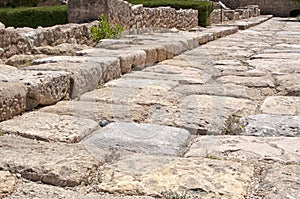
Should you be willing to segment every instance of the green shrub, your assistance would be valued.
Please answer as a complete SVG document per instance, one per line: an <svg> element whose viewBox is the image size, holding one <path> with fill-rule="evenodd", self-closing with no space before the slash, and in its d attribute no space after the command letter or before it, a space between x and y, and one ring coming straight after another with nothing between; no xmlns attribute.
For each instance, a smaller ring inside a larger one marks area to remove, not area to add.
<svg viewBox="0 0 300 199"><path fill-rule="evenodd" d="M206 27L205 26L209 25L208 18L210 14L213 10L214 8L214 4L213 2L209 2L194 0L128 0L129 3L136 4L142 4L146 7L152 7L169 6L176 9L181 9L179 8L186 9L191 9L198 10L198 25L202 26Z"/></svg>
<svg viewBox="0 0 300 199"><path fill-rule="evenodd" d="M64 24L68 23L68 19L67 6L51 6L49 7L31 7L25 8L27 7L13 8L0 8L0 21L7 27L28 27L37 28L38 26L47 27L59 24Z"/></svg>
<svg viewBox="0 0 300 199"><path fill-rule="evenodd" d="M123 31L123 27L117 24L114 26L111 25L102 13L99 17L99 21L97 25L92 26L91 29L90 29L93 41L97 42L101 40L102 39L113 38L117 38L121 36Z"/></svg>
<svg viewBox="0 0 300 199"><path fill-rule="evenodd" d="M11 8L20 7L36 7L38 3L47 1L45 0L0 0L0 7L13 7Z"/></svg>

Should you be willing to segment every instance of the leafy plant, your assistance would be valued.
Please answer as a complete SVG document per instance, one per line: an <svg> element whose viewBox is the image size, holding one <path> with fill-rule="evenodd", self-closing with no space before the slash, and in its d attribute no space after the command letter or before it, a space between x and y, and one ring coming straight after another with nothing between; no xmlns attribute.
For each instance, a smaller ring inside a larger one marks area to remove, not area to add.
<svg viewBox="0 0 300 199"><path fill-rule="evenodd" d="M91 29L90 29L93 41L98 42L102 39L114 38L118 38L121 37L123 31L123 27L118 24L117 24L114 26L111 25L108 21L106 17L102 14L99 17L99 21L97 25L92 26Z"/></svg>
<svg viewBox="0 0 300 199"><path fill-rule="evenodd" d="M222 133L224 135L237 135L241 134L242 130L243 127L240 125L239 118L235 116L231 115L230 115L225 122L223 126Z"/></svg>

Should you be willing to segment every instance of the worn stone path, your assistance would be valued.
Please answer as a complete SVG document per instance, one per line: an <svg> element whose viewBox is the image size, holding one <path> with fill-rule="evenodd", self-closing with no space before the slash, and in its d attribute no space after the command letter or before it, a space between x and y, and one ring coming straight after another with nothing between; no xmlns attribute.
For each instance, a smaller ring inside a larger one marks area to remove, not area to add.
<svg viewBox="0 0 300 199"><path fill-rule="evenodd" d="M18 98L22 107L15 106L16 113L39 105L53 104L52 100L63 99L68 92L73 100L60 102L51 106L47 106L0 123L0 197L13 198L112 198L145 199L165 197L175 194L189 198L300 198L300 68L300 23L291 19L273 18L261 24L213 41L209 41L234 32L236 28L222 26L209 36L201 37L199 33L167 33L154 35L130 36L117 41L107 40L100 43L96 49L90 49L77 52L77 57L56 57L44 58L34 61L35 65L27 69L31 84L15 83L14 91L25 90ZM68 76L73 82L73 88L60 84ZM56 86L42 86L47 82L56 82L61 90L55 90ZM31 101L25 100L31 88L32 94ZM204 45L198 47L195 43L195 35L199 35L197 42ZM42 95L44 89L50 92L51 96ZM14 73L16 78L23 72L18 70ZM16 70L6 66L1 66L4 70ZM121 78L110 80L122 74ZM42 76L39 82L35 76ZM135 66L131 73L124 74L130 70ZM0 92L7 93L8 89Z"/></svg>

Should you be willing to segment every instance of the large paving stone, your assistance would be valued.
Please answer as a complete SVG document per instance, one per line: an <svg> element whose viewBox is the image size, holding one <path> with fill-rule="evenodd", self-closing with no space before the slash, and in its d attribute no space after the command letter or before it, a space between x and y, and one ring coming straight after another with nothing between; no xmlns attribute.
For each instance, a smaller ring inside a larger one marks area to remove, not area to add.
<svg viewBox="0 0 300 199"><path fill-rule="evenodd" d="M197 134L201 134L212 133L217 134L221 133L223 126L224 121L231 115L240 116L248 115L255 113L256 109L256 105L251 100L245 99L241 99L230 97L215 96L203 95L191 95L182 99L181 103L179 104L180 114L179 118L177 118L177 125L193 130Z"/></svg>
<svg viewBox="0 0 300 199"><path fill-rule="evenodd" d="M99 193L86 193L86 192L79 189L80 190L72 190L60 187L45 184L34 182L25 182L19 186L8 198L15 199L24 199L25 194L27 199L28 198L45 198L66 199L70 199L74 198L81 199L154 199L153 197L143 196L128 196L119 194Z"/></svg>
<svg viewBox="0 0 300 199"><path fill-rule="evenodd" d="M284 59L279 59L281 60L275 59L256 59L252 60L247 60L246 63L247 63L252 67L256 68L256 69L264 71L269 72L276 74L285 73L300 73L300 64L298 60Z"/></svg>
<svg viewBox="0 0 300 199"><path fill-rule="evenodd" d="M36 139L46 141L55 141L71 143L79 142L83 138L99 128L98 123L90 119L87 119L65 115L59 115L50 113L40 112L29 112L31 113L26 113L21 116L16 117L10 120L6 121L0 123L0 130L5 133L10 134L20 135L24 137Z"/></svg>
<svg viewBox="0 0 300 199"><path fill-rule="evenodd" d="M0 82L0 121L11 119L12 117L20 114L26 110L27 87L24 85L20 83L10 83Z"/></svg>
<svg viewBox="0 0 300 199"><path fill-rule="evenodd" d="M4 82L15 83L21 83L27 87L26 109L30 110L39 105L48 105L53 104L59 101L64 98L68 98L70 87L70 74L62 71L58 72L52 71L34 71L10 69L8 68L6 69L1 69L0 74L0 81Z"/></svg>
<svg viewBox="0 0 300 199"><path fill-rule="evenodd" d="M182 148L186 143L189 138L190 134L189 132L183 129L153 124L142 124L132 123L116 122L108 125L95 133L84 141L84 145L92 145L96 147L103 148L113 148L126 150L136 152L140 152L148 154L155 154L178 155L181 153Z"/></svg>
<svg viewBox="0 0 300 199"><path fill-rule="evenodd" d="M271 97L267 97L263 102L260 109L264 114L269 114L288 115L299 115L300 113L300 97L286 96L269 96Z"/></svg>
<svg viewBox="0 0 300 199"><path fill-rule="evenodd" d="M195 158L179 158L163 156L135 155L124 158L117 162L105 168L102 175L102 181L99 185L99 189L113 193L139 194L154 195L161 195L162 192L167 191L181 193L185 190L191 198L242 198L245 196L248 184L251 180L253 173L253 168L242 163L227 161L221 161L209 159Z"/></svg>
<svg viewBox="0 0 300 199"><path fill-rule="evenodd" d="M154 86L147 86L143 87L140 85L135 85L136 87L141 86L140 88L130 87L126 88L118 87L106 87L86 93L79 97L81 101L99 102L111 104L111 103L116 104L125 104L129 105L133 104L146 105L156 105L156 104L164 106L169 106L178 103L180 95L170 91L164 87L160 87L160 85Z"/></svg>
<svg viewBox="0 0 300 199"><path fill-rule="evenodd" d="M239 85L243 85L249 87L268 87L273 88L275 87L274 80L270 77L266 76L262 77L250 77L232 76L223 76L219 78L220 81L225 84L226 83L231 83Z"/></svg>
<svg viewBox="0 0 300 199"><path fill-rule="evenodd" d="M16 177L14 175L7 171L0 171L0 198L4 198L6 196L10 194L14 191L16 187L17 181Z"/></svg>
<svg viewBox="0 0 300 199"><path fill-rule="evenodd" d="M120 62L117 57L83 57L80 59L82 57L66 57L63 56L59 57L46 58L54 63L50 64L42 64L34 66L27 67L28 70L32 70L61 71L68 71L71 75L71 98L77 97L86 92L96 89L98 85L102 84L108 81L116 78L121 75Z"/></svg>
<svg viewBox="0 0 300 199"><path fill-rule="evenodd" d="M295 116L284 116L278 115L264 114L261 114L257 115L252 115L241 118L241 120L240 121L243 127L243 131L242 134L246 135L255 136L274 137L272 136L299 137L300 135L300 117L299 115Z"/></svg>
<svg viewBox="0 0 300 199"><path fill-rule="evenodd" d="M281 163L300 163L300 148L299 144L300 138L290 138L284 137L276 138L270 137L266 138L264 137L262 138L250 136L202 136L195 139L189 151L185 155L185 157L199 157L210 158L223 159L240 160L249 162L253 162L263 160L270 161L270 160Z"/></svg>
<svg viewBox="0 0 300 199"><path fill-rule="evenodd" d="M276 164L264 168L259 177L256 181L251 187L253 191L248 194L248 198L272 198L277 199L288 198L295 199L300 197L300 183L299 185L300 177L300 164L291 165L287 165Z"/></svg>
<svg viewBox="0 0 300 199"><path fill-rule="evenodd" d="M137 122L139 123L144 121L148 117L148 113L147 109L142 106L138 105L128 105L110 104L98 102L97 103L93 102L77 101L63 101L54 105L42 108L38 111L53 113L61 115L69 115L84 118L88 118L99 122L103 120L107 120L109 122L118 121Z"/></svg>
<svg viewBox="0 0 300 199"><path fill-rule="evenodd" d="M293 73L285 75L280 75L275 77L276 83L276 88L277 92L281 95L296 96L300 96L300 83L299 79L300 77L300 73Z"/></svg>
<svg viewBox="0 0 300 199"><path fill-rule="evenodd" d="M123 49L119 50L117 49L113 50L109 49L93 48L95 49L90 49L79 51L76 54L80 56L101 57L117 57L120 61L120 66L122 74L126 73L131 71L132 68L137 67L143 67L146 63L147 59L147 55L145 51L137 49L138 50L129 50Z"/></svg>
<svg viewBox="0 0 300 199"><path fill-rule="evenodd" d="M181 85L177 87L172 91L177 92L183 95L210 95L223 96L248 99L256 100L260 100L266 97L267 96L274 94L273 90L268 88L250 88L245 86L233 84L221 84L216 82L215 84L211 83L210 84L198 85Z"/></svg>
<svg viewBox="0 0 300 199"><path fill-rule="evenodd" d="M255 55L250 58L252 59L290 59L292 60L299 56L299 52L295 53L264 53Z"/></svg>
<svg viewBox="0 0 300 199"><path fill-rule="evenodd" d="M58 143L51 143L5 135L0 137L0 148L1 146L0 155L1 156L0 163L0 168L7 170L13 173L19 173L24 178L34 181L40 181L44 183L59 186L67 186L71 187L90 182L90 176L95 175L96 171L101 164L101 163L95 160L86 150L82 144L71 144L73 145Z"/></svg>

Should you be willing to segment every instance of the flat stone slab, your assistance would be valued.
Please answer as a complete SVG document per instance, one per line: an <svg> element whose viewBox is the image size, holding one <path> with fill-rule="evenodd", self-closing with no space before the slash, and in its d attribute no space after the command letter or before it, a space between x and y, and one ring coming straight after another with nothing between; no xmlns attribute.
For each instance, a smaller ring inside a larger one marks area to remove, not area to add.
<svg viewBox="0 0 300 199"><path fill-rule="evenodd" d="M267 161L271 160L275 162L284 163L300 163L300 148L299 144L300 138L296 137L294 138L288 137L264 137L242 136L201 136L196 139L190 148L190 149L185 155L185 157L199 157L208 158L223 159L240 160L250 162L263 161L263 160Z"/></svg>
<svg viewBox="0 0 300 199"><path fill-rule="evenodd" d="M8 171L0 171L0 197L3 198L9 195L15 190L17 182L17 178L12 174Z"/></svg>
<svg viewBox="0 0 300 199"><path fill-rule="evenodd" d="M247 60L246 63L248 63L250 66L262 71L269 72L274 73L272 74L289 73L300 73L300 64L298 60L286 59L279 59L281 60L275 59L254 59L252 60Z"/></svg>
<svg viewBox="0 0 300 199"><path fill-rule="evenodd" d="M99 185L99 189L113 193L123 193L135 195L136 194L157 195L161 196L161 193L167 191L181 193L185 190L191 198L218 198L222 197L231 198L241 198L246 195L247 186L250 181L253 174L253 168L242 163L227 161L223 161L201 158L182 158L163 156L134 155L122 159L114 164L107 166L102 173L102 181Z"/></svg>
<svg viewBox="0 0 300 199"><path fill-rule="evenodd" d="M299 198L300 194L300 186L299 182L300 178L299 179L300 173L300 164L290 165L282 165L277 163L271 166L267 166L263 170L262 174L258 180L251 185L250 191L253 186L253 190L251 194L249 194L249 198L272 198L276 199L289 198Z"/></svg>
<svg viewBox="0 0 300 199"><path fill-rule="evenodd" d="M26 109L30 110L39 105L48 105L53 104L59 101L64 98L68 98L69 94L70 86L70 77L69 73L61 71L60 72L56 71L34 71L10 69L9 68L5 69L0 69L0 81L4 82L15 83L21 83L27 87Z"/></svg>
<svg viewBox="0 0 300 199"><path fill-rule="evenodd" d="M81 59L77 57L53 57L48 59L54 59L50 62L55 62L51 64L42 64L34 66L27 67L26 69L30 70L49 71L66 71L70 73L72 85L70 93L71 98L77 97L86 92L96 89L98 85L104 84L106 82L116 78L121 75L120 62L117 57L90 57L87 59L84 57ZM63 58L67 59L63 62L58 60L63 60Z"/></svg>
<svg viewBox="0 0 300 199"><path fill-rule="evenodd" d="M80 190L75 190L67 189L60 187L44 184L36 182L25 182L19 186L9 197L11 198L18 199L24 199L24 194L28 198L54 198L59 199L74 198L78 198L83 199L81 198L90 199L154 199L153 197L143 196L128 196L119 194L99 193L87 193L79 189Z"/></svg>
<svg viewBox="0 0 300 199"><path fill-rule="evenodd" d="M14 116L18 115L26 111L27 87L21 83L14 83L0 82L0 121L2 121L10 119Z"/></svg>
<svg viewBox="0 0 300 199"><path fill-rule="evenodd" d="M5 135L0 137L0 148L1 146L0 155L1 156L0 163L0 167L13 173L19 173L23 178L35 181L40 181L47 184L51 184L56 186L69 187L75 186L89 182L89 177L95 174L98 168L102 164L94 159L81 144L73 144L71 145L63 143L51 143L17 137L13 136Z"/></svg>
<svg viewBox="0 0 300 199"><path fill-rule="evenodd" d="M275 84L273 79L272 78L268 76L258 77L248 77L234 76L231 75L227 76L223 76L219 78L220 81L225 84L231 83L232 84L243 85L249 87L264 87L275 88Z"/></svg>
<svg viewBox="0 0 300 199"><path fill-rule="evenodd" d="M50 113L40 112L29 112L31 113L26 113L21 116L16 117L10 120L6 121L0 123L0 130L5 133L10 134L20 135L24 137L46 141L64 142L71 143L79 142L83 138L99 128L98 123L90 119L87 119L65 115L59 115Z"/></svg>
<svg viewBox="0 0 300 199"><path fill-rule="evenodd" d="M189 138L190 134L189 132L183 129L172 127L153 124L140 124L134 123L114 122L101 129L97 131L83 142L86 145L93 145L100 148L112 148L131 151L136 152L140 152L148 154L156 154L177 155L181 153L182 148L186 143Z"/></svg>
<svg viewBox="0 0 300 199"><path fill-rule="evenodd" d="M278 115L264 114L260 114L258 115L252 115L245 117L241 118L240 122L243 127L242 130L242 134L245 135L251 136L270 137L285 136L283 137L299 137L300 135L300 117L299 115L295 116L284 116Z"/></svg>
<svg viewBox="0 0 300 199"><path fill-rule="evenodd" d="M300 77L300 73L290 73L292 74L281 75L275 76L276 84L276 89L278 93L278 94L282 95L291 96L300 96L300 83L299 79Z"/></svg>
<svg viewBox="0 0 300 199"><path fill-rule="evenodd" d="M286 96L269 96L271 97L267 97L263 102L260 109L264 114L269 114L288 115L299 115L300 113L300 97Z"/></svg>
<svg viewBox="0 0 300 199"><path fill-rule="evenodd" d="M142 86L139 84L137 84L136 87L130 87L126 88L120 87L106 87L86 93L79 97L81 101L98 102L106 103L111 104L121 104L130 105L134 104L143 105L156 105L169 106L178 103L179 99L181 95L170 91L166 88L159 86L161 85L153 86ZM139 86L141 88L135 88Z"/></svg>
<svg viewBox="0 0 300 199"><path fill-rule="evenodd" d="M55 105L44 107L38 111L53 113L60 115L68 115L83 118L87 118L99 122L103 120L107 120L109 122L117 121L130 122L143 122L147 118L148 114L147 109L142 106L138 105L128 105L110 104L98 102L73 101L72 101L63 101L58 103Z"/></svg>

